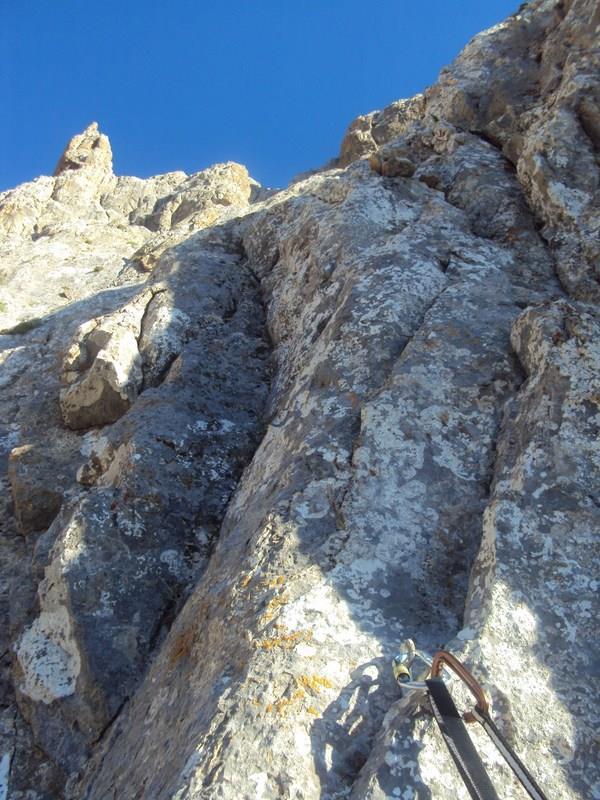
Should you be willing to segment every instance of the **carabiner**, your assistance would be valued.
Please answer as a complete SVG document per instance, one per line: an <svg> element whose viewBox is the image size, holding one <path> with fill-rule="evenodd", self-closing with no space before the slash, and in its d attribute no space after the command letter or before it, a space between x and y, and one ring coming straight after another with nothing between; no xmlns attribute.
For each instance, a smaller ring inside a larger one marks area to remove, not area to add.
<svg viewBox="0 0 600 800"><path fill-rule="evenodd" d="M426 654L421 651L416 649L415 642L411 639L407 639L401 644L399 652L392 660L392 669L394 677L403 690L426 690L427 688L425 681L413 681L411 668L415 658L420 658L428 667L432 667L432 661Z"/></svg>
<svg viewBox="0 0 600 800"><path fill-rule="evenodd" d="M441 672L444 667L451 669L465 684L476 699L476 709L481 713L485 715L489 715L489 702L483 689L474 677L460 661L453 655L447 651L439 650L433 657L431 668L431 678L441 677ZM472 712L468 711L462 714L464 721L468 723L473 723L478 721Z"/></svg>

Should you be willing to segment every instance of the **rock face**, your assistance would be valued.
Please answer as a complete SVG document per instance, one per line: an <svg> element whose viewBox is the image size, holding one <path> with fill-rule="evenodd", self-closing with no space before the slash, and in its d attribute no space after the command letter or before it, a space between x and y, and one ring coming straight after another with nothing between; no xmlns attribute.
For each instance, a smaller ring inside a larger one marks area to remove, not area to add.
<svg viewBox="0 0 600 800"><path fill-rule="evenodd" d="M0 571L3 609L0 729L0 795L15 800L135 798L463 798L467 795L422 696L402 695L391 674L391 658L407 636L429 651L445 646L466 662L491 695L495 720L550 798L600 797L594 697L598 689L597 531L599 522L600 318L598 307L600 14L592 0L534 0L505 22L475 38L426 93L355 120L345 135L337 165L311 174L279 192L263 192L239 164L222 164L188 177L181 172L143 180L114 176L109 140L93 125L69 143L54 174L0 195L2 294L2 451L8 497L1 507ZM472 734L494 782L507 798L522 796L488 739L476 729ZM58 291L66 274L70 292Z"/></svg>

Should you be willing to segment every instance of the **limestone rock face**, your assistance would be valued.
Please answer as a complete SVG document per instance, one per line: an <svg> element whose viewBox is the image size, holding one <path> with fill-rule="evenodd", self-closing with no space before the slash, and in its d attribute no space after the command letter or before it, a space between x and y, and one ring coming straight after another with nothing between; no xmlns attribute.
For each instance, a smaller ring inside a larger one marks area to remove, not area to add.
<svg viewBox="0 0 600 800"><path fill-rule="evenodd" d="M371 168L376 172L386 177L411 177L415 171L415 165L407 155L402 150L396 151L393 149L382 148L379 152L371 155L369 161Z"/></svg>
<svg viewBox="0 0 600 800"><path fill-rule="evenodd" d="M597 209L600 204L598 165L599 133L600 129L598 75L600 68L600 12L594 0L576 0L567 3L539 2L524 4L517 14L491 30L476 36L452 65L442 71L439 81L420 98L397 102L382 111L358 119L350 127L342 145L340 159L343 165L402 134L410 138L415 108L425 107L419 121L438 121L486 137L514 165L528 201L543 229L543 235L556 253L557 273L568 292L581 300L599 300L600 263L600 234Z"/></svg>
<svg viewBox="0 0 600 800"><path fill-rule="evenodd" d="M0 461L6 495L1 506L0 681L6 700L0 712L0 795L15 800L275 798L463 798L467 795L422 694L403 694L392 678L391 659L408 636L426 651L449 648L470 667L492 698L492 715L550 799L597 797L598 588L600 343L598 300L598 8L591 0L533 0L500 25L478 36L425 93L358 118L347 131L337 163L299 178L281 192L263 192L240 164L219 164L190 176L177 172L144 180L114 176L109 140L93 125L69 143L54 174L0 195L2 350L0 354ZM523 796L483 731L472 736L502 797Z"/></svg>
<svg viewBox="0 0 600 800"><path fill-rule="evenodd" d="M139 282L144 272L156 265L160 254L194 231L217 224L247 208L255 184L244 167L231 162L214 166L189 176L182 172L169 173L144 180L113 175L111 149L107 138L93 125L71 141L59 163L55 177L43 177L0 194L0 331L8 335L15 326L34 327L48 314L115 286Z"/></svg>
<svg viewBox="0 0 600 800"><path fill-rule="evenodd" d="M139 397L131 396L131 413L102 401L88 403L100 381L118 377L127 341L119 338L117 348L100 350L92 365L96 381L84 379L62 402L63 414L72 427L80 423L103 425L102 433L88 433L84 460L76 475L81 487L37 544L33 562L43 576L16 646L16 686L22 707L45 750L70 770L81 766L92 745L131 694L143 672L148 657L207 563L223 514L242 467L257 445L267 387L269 345L263 334L262 312L256 284L226 243L187 243L185 275L178 260L159 272L160 278L116 315L98 321L99 338L85 344L86 352L112 327L124 335L160 293L176 324L170 333L158 322L146 322L146 343L135 350L140 366ZM164 364L158 360L164 353L158 341L169 334L179 351ZM152 380L141 383L143 357L148 368L157 367ZM119 423L100 416L106 411L118 411Z"/></svg>

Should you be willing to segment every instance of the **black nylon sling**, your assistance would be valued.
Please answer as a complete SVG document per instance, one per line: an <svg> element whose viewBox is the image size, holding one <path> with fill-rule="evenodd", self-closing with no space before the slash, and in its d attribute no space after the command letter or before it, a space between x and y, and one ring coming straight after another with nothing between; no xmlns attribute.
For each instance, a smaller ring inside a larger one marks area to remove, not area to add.
<svg viewBox="0 0 600 800"><path fill-rule="evenodd" d="M426 681L430 701L433 713L452 757L471 796L475 800L500 800L488 776L484 766L473 744L451 696L443 680L435 677Z"/></svg>
<svg viewBox="0 0 600 800"><path fill-rule="evenodd" d="M517 778L533 800L548 800L539 787L530 773L516 754L488 714L484 713L476 706L470 713L482 726L490 738L498 749Z"/></svg>

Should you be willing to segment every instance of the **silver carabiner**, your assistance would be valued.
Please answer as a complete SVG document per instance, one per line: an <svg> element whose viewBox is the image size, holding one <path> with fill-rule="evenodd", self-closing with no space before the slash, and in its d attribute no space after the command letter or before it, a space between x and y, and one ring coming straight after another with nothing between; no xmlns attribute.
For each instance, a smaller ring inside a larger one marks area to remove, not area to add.
<svg viewBox="0 0 600 800"><path fill-rule="evenodd" d="M392 660L392 670L395 680L403 690L414 691L421 690L419 691L427 690L426 680L416 681L412 679L412 666L415 659L419 659L429 668L425 677L428 677L432 671L434 659L422 650L417 649L413 639L406 639L401 644L398 653ZM451 678L452 674L442 659L437 665L438 675L443 668Z"/></svg>
<svg viewBox="0 0 600 800"><path fill-rule="evenodd" d="M416 657L424 662L430 669L432 664L432 660L428 655L417 649L413 639L406 639L400 646L398 654L392 659L392 670L395 679L402 689L409 690L423 690L427 688L425 681L412 681L412 665Z"/></svg>

